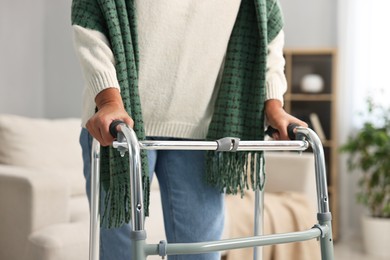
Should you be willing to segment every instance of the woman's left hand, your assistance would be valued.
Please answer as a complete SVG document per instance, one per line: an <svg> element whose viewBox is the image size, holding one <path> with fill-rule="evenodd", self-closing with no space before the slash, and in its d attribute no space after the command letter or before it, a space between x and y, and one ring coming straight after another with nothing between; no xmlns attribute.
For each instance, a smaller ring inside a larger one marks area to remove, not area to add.
<svg viewBox="0 0 390 260"><path fill-rule="evenodd" d="M276 140L289 140L287 129L288 125L293 123L305 127L309 126L305 122L289 114L283 109L281 101L276 99L270 99L265 102L265 114L268 125L269 125L279 131L275 132L272 137Z"/></svg>

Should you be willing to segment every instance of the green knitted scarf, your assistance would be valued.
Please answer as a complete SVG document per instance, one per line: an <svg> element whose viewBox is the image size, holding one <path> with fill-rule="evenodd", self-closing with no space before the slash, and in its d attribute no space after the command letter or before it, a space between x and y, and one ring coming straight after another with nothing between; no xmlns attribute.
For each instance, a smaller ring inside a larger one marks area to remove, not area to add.
<svg viewBox="0 0 390 260"><path fill-rule="evenodd" d="M264 111L266 62L268 43L274 39L280 31L283 25L281 11L277 0L242 0L239 12L230 39L226 55L224 71L212 121L209 128L207 139L214 140L224 137L237 137L243 140L262 140L264 136ZM140 140L145 139L138 88L138 52L135 10L134 0L72 0L72 23L87 28L100 31L109 39L116 63L117 75L121 89L121 94L126 110L135 122L135 131ZM244 190L250 187L263 189L263 183L260 177L260 162L263 156L261 152L209 152L207 156L207 180L222 191L235 194L239 191L243 194ZM103 146L101 158L101 182L106 194L105 202L106 206L103 217L102 226L117 227L130 220L129 165L127 157L122 158L116 150ZM145 204L145 214L148 215L149 195L149 182L146 153L142 152L143 181Z"/></svg>

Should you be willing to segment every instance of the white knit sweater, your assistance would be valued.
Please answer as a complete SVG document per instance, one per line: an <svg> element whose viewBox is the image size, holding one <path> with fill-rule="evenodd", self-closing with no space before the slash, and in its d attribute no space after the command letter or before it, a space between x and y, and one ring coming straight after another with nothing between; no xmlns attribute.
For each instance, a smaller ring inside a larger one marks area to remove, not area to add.
<svg viewBox="0 0 390 260"><path fill-rule="evenodd" d="M150 0L136 0L140 59L139 72L139 89L145 129L147 136L160 136L199 139L205 138L209 124L211 120L218 83L218 78L231 32L239 9L240 0L230 0L228 5L225 0L166 0L162 1ZM113 54L106 38L102 33L74 25L75 48L80 60L86 82L84 94L82 122L84 126L95 110L95 97L101 91L110 87L120 89L116 76ZM284 35L283 31L268 45L266 99L280 99L283 103L283 95L287 87L284 71L285 62L283 56Z"/></svg>

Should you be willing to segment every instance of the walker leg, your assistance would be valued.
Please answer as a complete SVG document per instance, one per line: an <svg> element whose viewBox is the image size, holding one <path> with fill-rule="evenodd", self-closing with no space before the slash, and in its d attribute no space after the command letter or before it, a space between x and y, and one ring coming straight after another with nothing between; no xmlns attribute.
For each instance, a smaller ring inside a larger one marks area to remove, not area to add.
<svg viewBox="0 0 390 260"><path fill-rule="evenodd" d="M264 191L263 191L258 188L255 191L255 202L254 223L254 235L257 236L263 235L263 230L264 212L263 208L264 204ZM263 248L258 246L254 248L253 255L253 259L256 260L262 260L263 258ZM261 158L260 163L260 175L262 179L263 177L263 158ZM259 180L262 182L265 180Z"/></svg>
<svg viewBox="0 0 390 260"><path fill-rule="evenodd" d="M263 235L263 211L262 207L264 200L264 195L263 191L257 190L255 192L255 209L254 230L254 235L257 236ZM262 260L263 248L261 247L254 247L254 251L253 258L255 260Z"/></svg>
<svg viewBox="0 0 390 260"><path fill-rule="evenodd" d="M100 187L100 145L94 138L92 145L92 152L91 157L92 161L91 168L91 200L90 223L89 258L89 260L99 260L100 236L100 203L99 205Z"/></svg>
<svg viewBox="0 0 390 260"><path fill-rule="evenodd" d="M328 228L325 230L321 229L322 233L320 238L321 254L322 260L334 260L333 244L332 231L332 227L331 223L332 217L329 206L326 171L326 167L324 152L321 141L314 131L308 128L307 129L298 127L297 130L299 134L306 136L308 140L312 147L315 158L315 164L316 184L317 196L318 212L317 217L319 226Z"/></svg>
<svg viewBox="0 0 390 260"><path fill-rule="evenodd" d="M331 215L329 212L329 215L318 214L319 225L326 226L329 228L329 232L328 232L324 235L320 237L321 257L322 260L334 260L334 250L333 245L332 230L331 219ZM320 219L324 217L328 219Z"/></svg>
<svg viewBox="0 0 390 260"><path fill-rule="evenodd" d="M131 236L131 246L132 258L130 259L137 260L146 260L145 246L146 232L144 231L132 231Z"/></svg>

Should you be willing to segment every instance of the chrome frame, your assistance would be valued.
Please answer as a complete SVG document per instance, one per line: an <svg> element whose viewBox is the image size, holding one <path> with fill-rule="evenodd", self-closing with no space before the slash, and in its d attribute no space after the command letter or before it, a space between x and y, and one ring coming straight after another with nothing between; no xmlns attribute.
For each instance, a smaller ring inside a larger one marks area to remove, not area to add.
<svg viewBox="0 0 390 260"><path fill-rule="evenodd" d="M145 244L146 232L144 228L144 213L140 149L153 150L218 150L218 143L214 141L138 141L134 131L123 124L119 124L118 140L112 144L123 155L128 151L130 166L130 188L132 209L131 214L132 238L132 255L134 260L145 260L148 255L159 255L163 258L167 255L184 254L193 254L226 250L249 247L254 247L255 251L254 258L259 260L261 253L260 246L309 240L315 238L320 240L322 260L334 260L331 218L331 214L329 210L329 205L324 154L322 144L315 132L308 128L299 127L295 128L298 141L240 141L236 151L275 151L279 150L298 151L304 151L311 145L315 158L315 165L318 211L317 217L318 221L310 230L286 233L282 234L262 235L262 211L259 206L264 199L262 191L256 191L255 224L254 236L237 239L229 239L197 243L172 244L162 241L158 244ZM94 139L92 151L91 206L90 255L90 260L99 260L99 233L100 225L99 202L99 176L100 144Z"/></svg>

